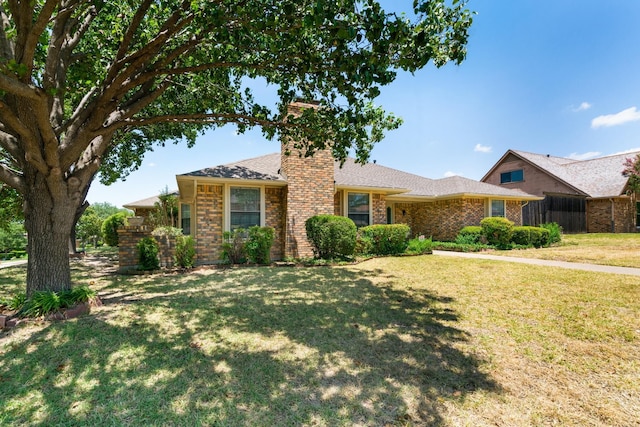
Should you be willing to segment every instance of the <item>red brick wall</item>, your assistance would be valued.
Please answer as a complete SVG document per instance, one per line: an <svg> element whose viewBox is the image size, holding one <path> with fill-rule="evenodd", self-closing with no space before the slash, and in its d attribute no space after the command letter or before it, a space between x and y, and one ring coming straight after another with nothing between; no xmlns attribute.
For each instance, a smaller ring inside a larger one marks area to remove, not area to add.
<svg viewBox="0 0 640 427"><path fill-rule="evenodd" d="M273 227L275 230L275 239L271 251L271 260L279 260L283 258L284 254L285 224L285 196L286 192L284 188L280 187L267 187L265 190L265 226Z"/></svg>
<svg viewBox="0 0 640 427"><path fill-rule="evenodd" d="M608 233L612 232L619 233L623 233L636 232L635 223L635 214L636 216L635 204L632 198L617 198L613 199L613 214L614 228L612 231L612 203L610 199L603 199L587 200L587 232L594 233Z"/></svg>
<svg viewBox="0 0 640 427"><path fill-rule="evenodd" d="M218 185L198 184L196 191L196 199L194 205L194 212L192 212L192 220L196 223L191 225L195 230L196 242L197 264L210 264L220 261L223 229L223 185Z"/></svg>
<svg viewBox="0 0 640 427"><path fill-rule="evenodd" d="M394 223L404 223L410 225L412 236L424 235L426 237L431 237L435 240L454 240L458 233L464 226L473 225L479 225L481 220L486 216L485 199L478 199L466 198L417 203L396 203L394 210ZM516 201L507 201L507 217L517 225L521 225L522 220L520 202Z"/></svg>
<svg viewBox="0 0 640 427"><path fill-rule="evenodd" d="M311 157L304 157L304 152L295 148L293 143L284 140L282 147L281 164L281 172L286 177L288 184L286 194L286 211L284 255L288 257L309 257L314 255L306 236L305 221L310 217L321 214L335 214L334 183L334 160L330 149L318 151ZM317 108L314 104L295 103L290 106L290 113L298 115L301 108Z"/></svg>
<svg viewBox="0 0 640 427"><path fill-rule="evenodd" d="M372 224L387 224L386 215L386 195L373 193L372 196Z"/></svg>

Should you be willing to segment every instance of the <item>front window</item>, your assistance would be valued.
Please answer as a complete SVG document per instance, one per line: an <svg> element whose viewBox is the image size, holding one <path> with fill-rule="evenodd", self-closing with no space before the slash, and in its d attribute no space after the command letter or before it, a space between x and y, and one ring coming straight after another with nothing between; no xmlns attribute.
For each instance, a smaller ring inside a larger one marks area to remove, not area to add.
<svg viewBox="0 0 640 427"><path fill-rule="evenodd" d="M505 201L503 200L491 200L490 210L490 216L493 217L506 217L505 206Z"/></svg>
<svg viewBox="0 0 640 427"><path fill-rule="evenodd" d="M187 204L181 204L181 227L184 235L191 235L191 206Z"/></svg>
<svg viewBox="0 0 640 427"><path fill-rule="evenodd" d="M231 231L240 228L247 229L253 226L260 225L261 211L260 188L230 187L230 227Z"/></svg>
<svg viewBox="0 0 640 427"><path fill-rule="evenodd" d="M505 172L500 174L500 180L501 184L517 182L522 182L524 179L523 169L518 169L520 170L509 171L511 172Z"/></svg>
<svg viewBox="0 0 640 427"><path fill-rule="evenodd" d="M353 220L357 227L368 226L370 223L370 214L369 193L348 193L348 217Z"/></svg>

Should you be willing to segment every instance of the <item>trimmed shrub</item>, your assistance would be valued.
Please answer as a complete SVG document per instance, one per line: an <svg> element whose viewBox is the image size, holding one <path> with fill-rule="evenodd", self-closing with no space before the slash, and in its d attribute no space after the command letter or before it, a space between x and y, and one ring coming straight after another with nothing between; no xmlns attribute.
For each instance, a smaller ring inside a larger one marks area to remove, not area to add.
<svg viewBox="0 0 640 427"><path fill-rule="evenodd" d="M411 239L408 243L405 253L410 254L432 254L432 245L433 243L431 239L421 238L414 238L416 239Z"/></svg>
<svg viewBox="0 0 640 427"><path fill-rule="evenodd" d="M307 237L313 248L316 257L324 259L331 259L341 257L348 257L353 255L355 250L357 234L357 229L354 222L350 218L333 215L318 215L309 218L305 221L305 225Z"/></svg>
<svg viewBox="0 0 640 427"><path fill-rule="evenodd" d="M275 239L275 230L271 227L266 227L254 226L248 229L248 239L245 244L245 251L247 256L250 261L259 264L268 264L271 262L270 255L271 248Z"/></svg>
<svg viewBox="0 0 640 427"><path fill-rule="evenodd" d="M484 239L483 240L482 227L480 226L466 226L461 229L456 237L455 242L459 244L474 244L481 243Z"/></svg>
<svg viewBox="0 0 640 427"><path fill-rule="evenodd" d="M127 214L123 212L118 212L108 217L103 221L102 226L102 233L104 241L106 244L113 247L118 246L119 242L118 233L117 231L119 227L124 226L126 223Z"/></svg>
<svg viewBox="0 0 640 427"><path fill-rule="evenodd" d="M549 239L548 244L552 244L561 242L562 236L562 227L554 222L542 224L541 223L540 227L549 230Z"/></svg>
<svg viewBox="0 0 640 427"><path fill-rule="evenodd" d="M513 227L512 242L518 245L531 247L532 246L538 248L549 244L549 230L540 227L526 226L517 226Z"/></svg>
<svg viewBox="0 0 640 427"><path fill-rule="evenodd" d="M176 264L182 268L190 268L194 266L196 253L195 248L195 241L192 236L186 236L182 235L175 238L176 239L175 260Z"/></svg>
<svg viewBox="0 0 640 427"><path fill-rule="evenodd" d="M481 220L482 233L487 240L487 243L503 249L508 247L511 242L514 222L502 217L488 217Z"/></svg>
<svg viewBox="0 0 640 427"><path fill-rule="evenodd" d="M409 226L405 224L381 224L362 227L358 230L358 234L363 238L371 241L371 254L378 255L391 255L404 253L408 245L410 230Z"/></svg>
<svg viewBox="0 0 640 427"><path fill-rule="evenodd" d="M156 270L160 267L158 255L159 253L159 245L157 241L152 237L145 237L139 241L137 245L138 255L139 264L141 269L145 271Z"/></svg>
<svg viewBox="0 0 640 427"><path fill-rule="evenodd" d="M245 241L247 237L247 231L241 227L232 231L227 231L223 233L222 253L221 258L226 262L233 264L239 264L246 263L247 260L245 248Z"/></svg>

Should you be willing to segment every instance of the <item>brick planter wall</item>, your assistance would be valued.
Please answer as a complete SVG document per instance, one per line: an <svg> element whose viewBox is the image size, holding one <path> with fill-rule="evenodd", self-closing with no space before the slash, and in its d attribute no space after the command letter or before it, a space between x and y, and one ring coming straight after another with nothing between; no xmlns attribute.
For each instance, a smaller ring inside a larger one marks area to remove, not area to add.
<svg viewBox="0 0 640 427"><path fill-rule="evenodd" d="M118 245L119 269L121 271L136 269L138 265L138 256L137 245L140 240L151 235L152 230L150 226L144 225L140 226L126 226L118 228L119 247Z"/></svg>

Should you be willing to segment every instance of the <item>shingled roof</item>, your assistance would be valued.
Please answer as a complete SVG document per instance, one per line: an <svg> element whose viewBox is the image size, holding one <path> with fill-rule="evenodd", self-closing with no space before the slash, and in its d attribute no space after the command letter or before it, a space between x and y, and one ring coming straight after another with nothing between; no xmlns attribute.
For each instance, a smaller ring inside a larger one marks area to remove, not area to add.
<svg viewBox="0 0 640 427"><path fill-rule="evenodd" d="M634 157L640 153L639 151L618 154L586 160L578 160L544 155L515 150L508 151L552 175L590 197L596 198L613 197L624 194L628 179L622 175L625 159Z"/></svg>
<svg viewBox="0 0 640 427"><path fill-rule="evenodd" d="M387 191L395 197L410 198L438 198L471 195L529 200L540 199L520 190L509 189L457 176L435 180L373 163L359 164L352 158L348 158L342 166L336 161L334 172L335 185L339 188L373 188ZM218 179L234 179L279 182L286 183L286 178L280 173L281 156L278 152L266 155L210 168L203 169L179 175L179 177L202 177Z"/></svg>

